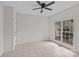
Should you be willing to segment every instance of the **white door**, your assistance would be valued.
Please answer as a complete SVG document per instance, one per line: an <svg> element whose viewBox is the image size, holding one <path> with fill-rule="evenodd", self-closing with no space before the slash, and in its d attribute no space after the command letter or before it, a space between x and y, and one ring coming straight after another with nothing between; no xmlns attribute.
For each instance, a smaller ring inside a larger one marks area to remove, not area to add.
<svg viewBox="0 0 79 59"><path fill-rule="evenodd" d="M15 49L14 40L15 36L14 35L15 29L14 31L15 28L15 24L14 26L15 21L14 23L15 19L15 15L14 8L13 7L5 6L3 7L4 19L4 51L9 51Z"/></svg>

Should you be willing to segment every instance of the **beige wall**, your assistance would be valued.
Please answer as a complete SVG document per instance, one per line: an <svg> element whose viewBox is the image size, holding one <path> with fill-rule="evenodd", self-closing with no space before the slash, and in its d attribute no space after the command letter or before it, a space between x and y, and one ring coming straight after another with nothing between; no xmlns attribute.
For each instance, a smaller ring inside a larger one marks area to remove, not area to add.
<svg viewBox="0 0 79 59"><path fill-rule="evenodd" d="M17 39L16 42L17 40L16 44L28 43L33 42L45 40L48 40L48 17L38 16L31 15L23 14L18 14L16 15L16 19L17 25L16 23L17 27L17 37L16 35Z"/></svg>
<svg viewBox="0 0 79 59"><path fill-rule="evenodd" d="M76 22L75 25L75 47L77 48L75 48L78 53L79 51L79 4L77 5L76 5L72 7L60 12L55 14L48 18L51 20L49 20L50 32L50 40L55 41L55 28L54 23L57 21L62 21L67 19L74 18L75 22Z"/></svg>

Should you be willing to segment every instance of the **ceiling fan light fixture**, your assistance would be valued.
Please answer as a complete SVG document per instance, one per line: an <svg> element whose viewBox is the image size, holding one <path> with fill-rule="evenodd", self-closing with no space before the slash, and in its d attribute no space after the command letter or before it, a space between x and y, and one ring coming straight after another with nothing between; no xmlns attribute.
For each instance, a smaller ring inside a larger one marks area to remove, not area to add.
<svg viewBox="0 0 79 59"><path fill-rule="evenodd" d="M43 9L45 9L51 11L52 11L52 9L47 7L55 3L55 1L53 1L47 4L43 2L43 3L39 1L35 1L39 4L37 5L40 5L40 8L35 8L31 10L34 10L41 9L40 13L44 12L43 11Z"/></svg>

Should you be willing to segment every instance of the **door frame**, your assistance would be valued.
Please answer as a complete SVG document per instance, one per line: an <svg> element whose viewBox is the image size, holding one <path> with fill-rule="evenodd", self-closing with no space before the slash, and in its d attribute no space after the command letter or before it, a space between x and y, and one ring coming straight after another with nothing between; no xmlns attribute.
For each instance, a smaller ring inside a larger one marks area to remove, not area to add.
<svg viewBox="0 0 79 59"><path fill-rule="evenodd" d="M76 36L75 38L76 30L76 17L75 16L71 16L69 17L63 18L60 20L61 24L61 41L59 41L55 40L56 43L60 44L60 45L69 49L75 51L76 47L75 42L76 44ZM69 46L69 45L63 43L63 39L62 35L63 25L62 26L63 22L64 21L68 19L74 19L74 34L73 32L74 36L74 39L73 44L74 42L73 46ZM54 23L55 24L57 22L59 22L59 20Z"/></svg>
<svg viewBox="0 0 79 59"><path fill-rule="evenodd" d="M16 46L16 15L15 8L13 8L13 50L15 50Z"/></svg>

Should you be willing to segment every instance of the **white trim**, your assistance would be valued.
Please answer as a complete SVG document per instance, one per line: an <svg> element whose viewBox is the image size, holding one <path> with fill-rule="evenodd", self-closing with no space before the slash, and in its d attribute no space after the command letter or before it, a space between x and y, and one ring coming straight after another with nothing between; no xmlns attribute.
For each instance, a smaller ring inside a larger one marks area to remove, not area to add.
<svg viewBox="0 0 79 59"><path fill-rule="evenodd" d="M61 21L61 44L63 44L63 35L62 37L63 29L63 21Z"/></svg>
<svg viewBox="0 0 79 59"><path fill-rule="evenodd" d="M15 8L13 8L13 50L15 50L16 44L16 17Z"/></svg>
<svg viewBox="0 0 79 59"><path fill-rule="evenodd" d="M1 24L2 22L1 26L2 24L2 30L1 28L2 34L2 47L0 51L0 56L3 54L4 50L4 39L3 41L4 37L4 23L3 12L3 8L4 7L0 6L1 10L1 14L2 18L1 20L2 20Z"/></svg>

